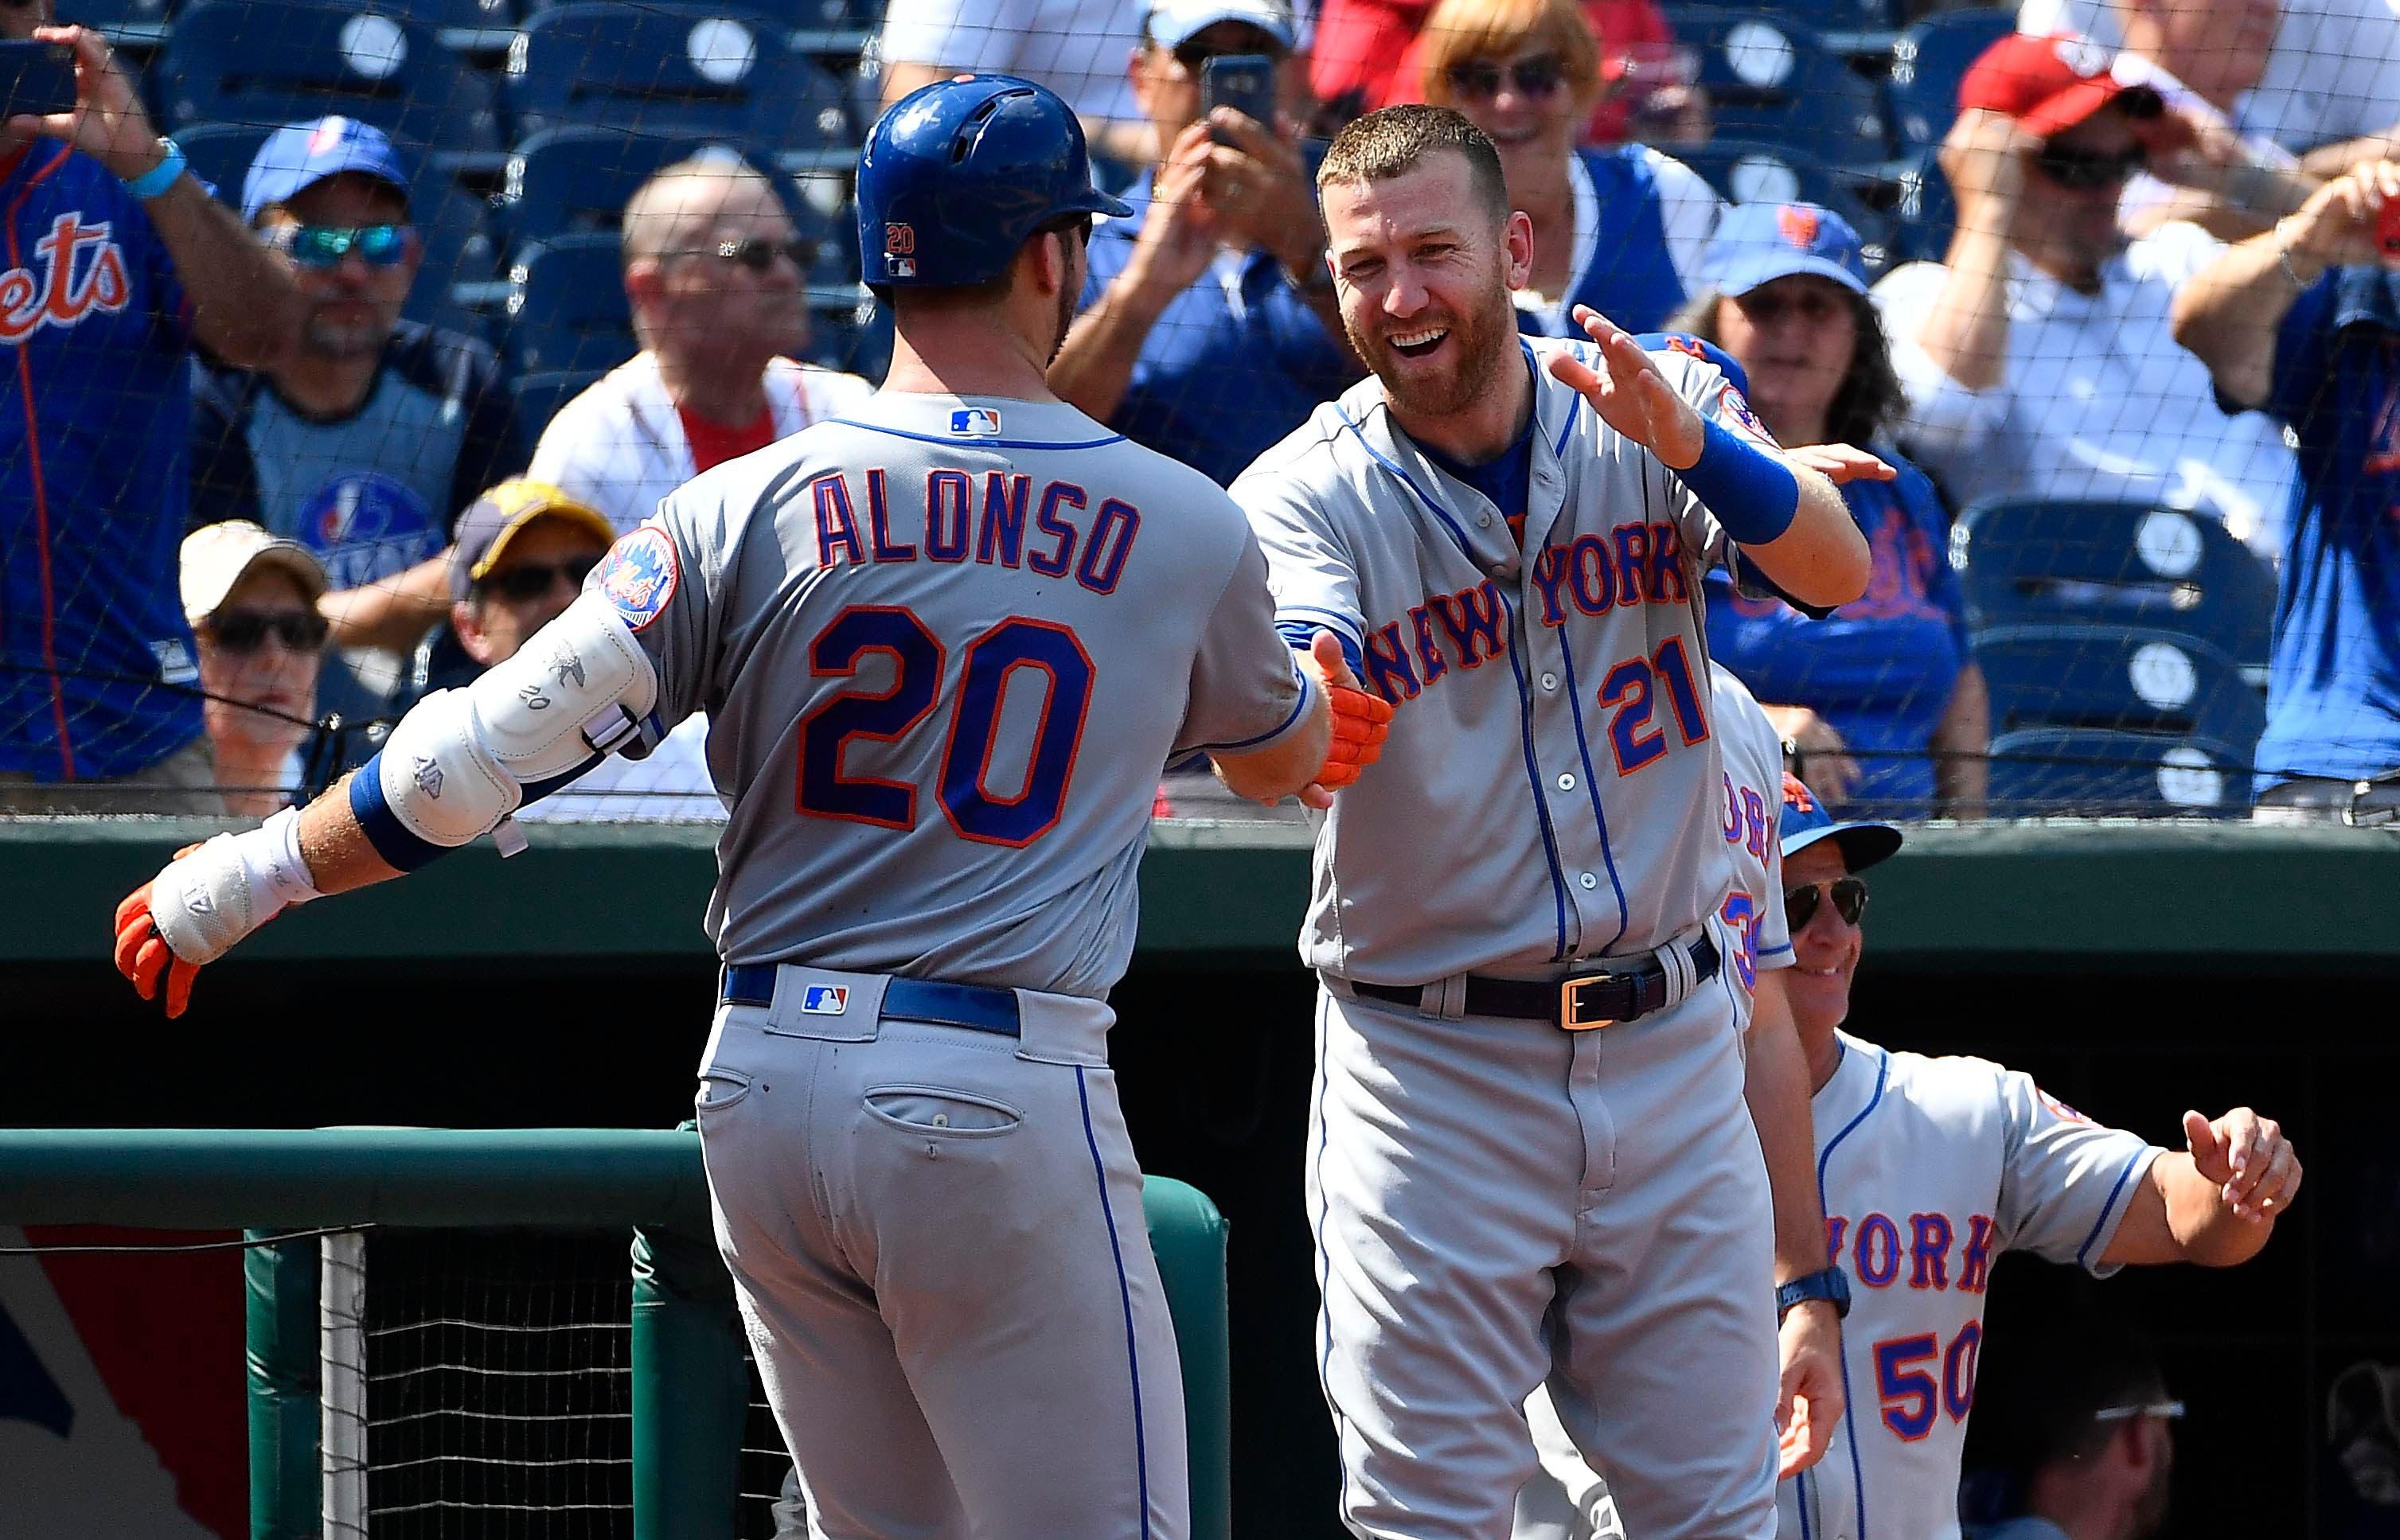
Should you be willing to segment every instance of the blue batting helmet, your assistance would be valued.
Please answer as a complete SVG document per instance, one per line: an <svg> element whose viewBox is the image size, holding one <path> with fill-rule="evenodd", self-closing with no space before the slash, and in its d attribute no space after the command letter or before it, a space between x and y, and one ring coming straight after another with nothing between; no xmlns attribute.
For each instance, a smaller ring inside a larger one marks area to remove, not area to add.
<svg viewBox="0 0 2400 1540"><path fill-rule="evenodd" d="M1058 96L1037 84L1002 75L960 75L921 88L895 102L872 127L860 160L855 198L862 270L868 285L964 286L997 278L1041 226L1064 215L1128 216L1131 207L1094 187L1084 134L1075 115Z"/></svg>

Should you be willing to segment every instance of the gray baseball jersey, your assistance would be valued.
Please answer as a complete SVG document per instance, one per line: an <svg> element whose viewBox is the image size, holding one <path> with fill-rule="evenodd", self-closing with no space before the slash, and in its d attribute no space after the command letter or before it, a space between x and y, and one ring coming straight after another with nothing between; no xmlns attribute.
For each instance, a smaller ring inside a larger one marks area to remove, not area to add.
<svg viewBox="0 0 2400 1540"><path fill-rule="evenodd" d="M743 963L803 958L816 966L1102 996L1128 961L1136 927L1136 873L1159 771L1170 756L1207 747L1263 746L1301 719L1304 689L1273 620L1262 559L1239 513L1205 476L1128 442L1065 404L881 393L865 407L701 476L661 502L656 520L623 538L592 580L617 599L660 669L661 718L710 713L709 765L732 804L707 924L722 956Z"/></svg>
<svg viewBox="0 0 2400 1540"><path fill-rule="evenodd" d="M1711 725L1700 573L1732 551L1717 521L1659 461L1602 423L1582 398L1539 366L1561 348L1597 357L1587 344L1536 338L1524 344L1534 371L1535 429L1522 551L1491 501L1440 471L1393 423L1377 380L1365 380L1256 462L1233 486L1268 554L1279 620L1331 628L1359 658L1360 678L1398 706L1381 761L1336 802L1317 844L1313 901L1301 949L1313 967L1353 981L1408 986L1466 972L1546 977L1566 960L1646 953L1715 910L1729 883L1721 851L1690 832L1714 824L1723 770ZM1668 382L1705 415L1753 442L1772 445L1735 388L1712 364L1677 351L1654 354Z"/></svg>
<svg viewBox="0 0 2400 1540"><path fill-rule="evenodd" d="M2105 1275L2116 1270L2099 1261L2159 1151L2134 1134L2099 1125L2042 1092L2030 1077L1985 1060L1891 1052L1844 1033L1838 1068L1812 1102L1831 1255L1848 1274L1854 1301L1841 1337L1849 1402L1824 1460L1779 1490L1780 1540L1956 1540L1960 1465L1983 1335L1984 1302L1993 1262L2003 1250L2022 1250Z"/></svg>

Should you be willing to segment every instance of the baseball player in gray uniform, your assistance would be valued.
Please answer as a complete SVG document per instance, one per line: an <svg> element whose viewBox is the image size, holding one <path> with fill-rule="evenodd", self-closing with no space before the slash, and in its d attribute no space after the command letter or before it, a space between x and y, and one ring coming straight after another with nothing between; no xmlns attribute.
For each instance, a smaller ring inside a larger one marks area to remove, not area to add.
<svg viewBox="0 0 2400 1540"><path fill-rule="evenodd" d="M898 102L871 131L858 179L863 260L893 306L899 340L886 388L852 412L696 478L614 547L575 604L507 662L411 710L377 757L328 797L174 862L119 909L118 965L180 1010L193 974L283 906L389 877L477 838L592 759L706 709L711 768L730 809L707 925L727 964L697 1103L716 1222L777 1418L797 1459L816 1534L831 1537L1176 1538L1188 1533L1179 1365L1106 1053L1111 988L1134 944L1136 877L1158 770L1171 755L1207 749L1237 790L1329 800L1324 784L1371 759L1371 729L1354 732L1350 766L1326 770L1332 696L1358 696L1277 634L1262 557L1239 511L1203 476L1130 443L1048 395L1042 377L1081 287L1089 216L1124 208L1093 189L1076 119L1051 92L1004 76L958 76Z"/></svg>
<svg viewBox="0 0 2400 1540"><path fill-rule="evenodd" d="M1267 552L1280 620L1296 632L1334 631L1366 685L1398 705L1382 759L1342 796L1320 831L1302 955L1321 977L1306 1192L1319 1256L1321 1373L1343 1458L1342 1514L1361 1536L1499 1540L1534 1460L1521 1405L1546 1379L1567 1431L1609 1474L1630 1529L1647 1539L1771 1534L1777 1460L1777 1271L1768 1173L1746 1108L1739 1036L1750 1008L1720 909L1732 886L1718 820L1724 771L1711 708L1698 579L1705 564L1730 560L1805 604L1831 606L1861 591L1867 549L1830 481L1783 457L1721 371L1683 352L1651 354L1587 309L1588 343L1518 339L1508 293L1529 272L1531 225L1508 209L1495 150L1461 116L1408 105L1368 115L1337 136L1318 175L1332 272L1350 339L1376 375L1319 412L1234 484ZM1819 1232L1794 1248L1793 1315L1834 1329ZM1805 1129L1805 1089L1776 1119Z"/></svg>

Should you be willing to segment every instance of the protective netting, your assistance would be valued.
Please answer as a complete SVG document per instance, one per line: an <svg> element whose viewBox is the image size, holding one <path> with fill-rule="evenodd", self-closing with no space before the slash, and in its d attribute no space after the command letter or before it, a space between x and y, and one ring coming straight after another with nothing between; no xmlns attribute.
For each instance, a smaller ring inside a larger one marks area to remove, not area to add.
<svg viewBox="0 0 2400 1540"><path fill-rule="evenodd" d="M1273 0L1212 7L1130 0L826 0L769 9L619 3L59 0L62 20L100 26L196 171L295 265L310 304L297 339L252 371L211 357L241 340L107 171L38 143L14 170L5 389L22 409L0 415L0 811L261 811L361 761L416 694L470 677L563 601L598 548L695 468L837 411L883 374L891 329L862 285L850 191L861 135L892 93L956 67L1009 68L1053 83L1085 115L1107 182L1198 242L1111 385L1066 392L1133 436L1226 477L1357 371L1303 284L1319 254L1305 175L1343 121L1388 101L1455 103L1500 140L1512 200L1536 217L1524 327L1556 334L1578 299L1633 327L1700 330L1747 367L1759 413L1790 442L1861 441L1901 466L1900 481L1850 497L1875 553L1869 593L1827 622L1711 584L1711 647L1772 710L1805 778L1839 809L1897 815L2247 814L2255 770L2355 781L2400 764L2380 500L2400 376L2285 333L2284 361L2317 373L2226 394L2171 312L2235 240L2270 229L2400 116L2400 20L2366 0L2296 0L2276 16L2231 0L2028 0L2016 23L2099 39L2045 46L2073 80L2134 89L2106 124L2020 121L2020 143L1959 130L1959 89L2011 12L1820 0L1757 8L1633 0L1323 0L1292 19ZM1273 145L1236 145L1208 176L1152 184L1150 161L1208 102L1243 100L1220 61L1284 53ZM549 817L716 818L694 728L643 767L612 766ZM547 541L462 523L484 488L529 469L597 515ZM1086 305L1164 264L1169 241L1125 222L1095 233ZM302 553L181 552L187 528L252 519ZM1811 260L1746 291L1740 240ZM1837 320L1777 281L1875 289ZM2304 458L2335 508L2291 501Z"/></svg>

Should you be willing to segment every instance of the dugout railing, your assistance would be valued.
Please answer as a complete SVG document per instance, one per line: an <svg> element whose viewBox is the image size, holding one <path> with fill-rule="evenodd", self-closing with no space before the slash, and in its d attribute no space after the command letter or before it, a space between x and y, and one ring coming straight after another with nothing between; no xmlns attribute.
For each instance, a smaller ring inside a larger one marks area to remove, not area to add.
<svg viewBox="0 0 2400 1540"><path fill-rule="evenodd" d="M0 1130L0 1225L89 1224L244 1232L252 1537L264 1540L362 1533L364 1468L357 1239L365 1233L471 1230L620 1232L632 1245L628 1355L632 1531L637 1540L732 1540L749 1384L742 1329L712 1244L697 1134L682 1130L367 1128L296 1130ZM1230 1373L1225 1221L1208 1197L1182 1182L1152 1177L1145 1184L1145 1216L1176 1329L1185 1389L1194 1535L1230 1540ZM1038 1415L1039 1408L1006 1408L996 1415Z"/></svg>

